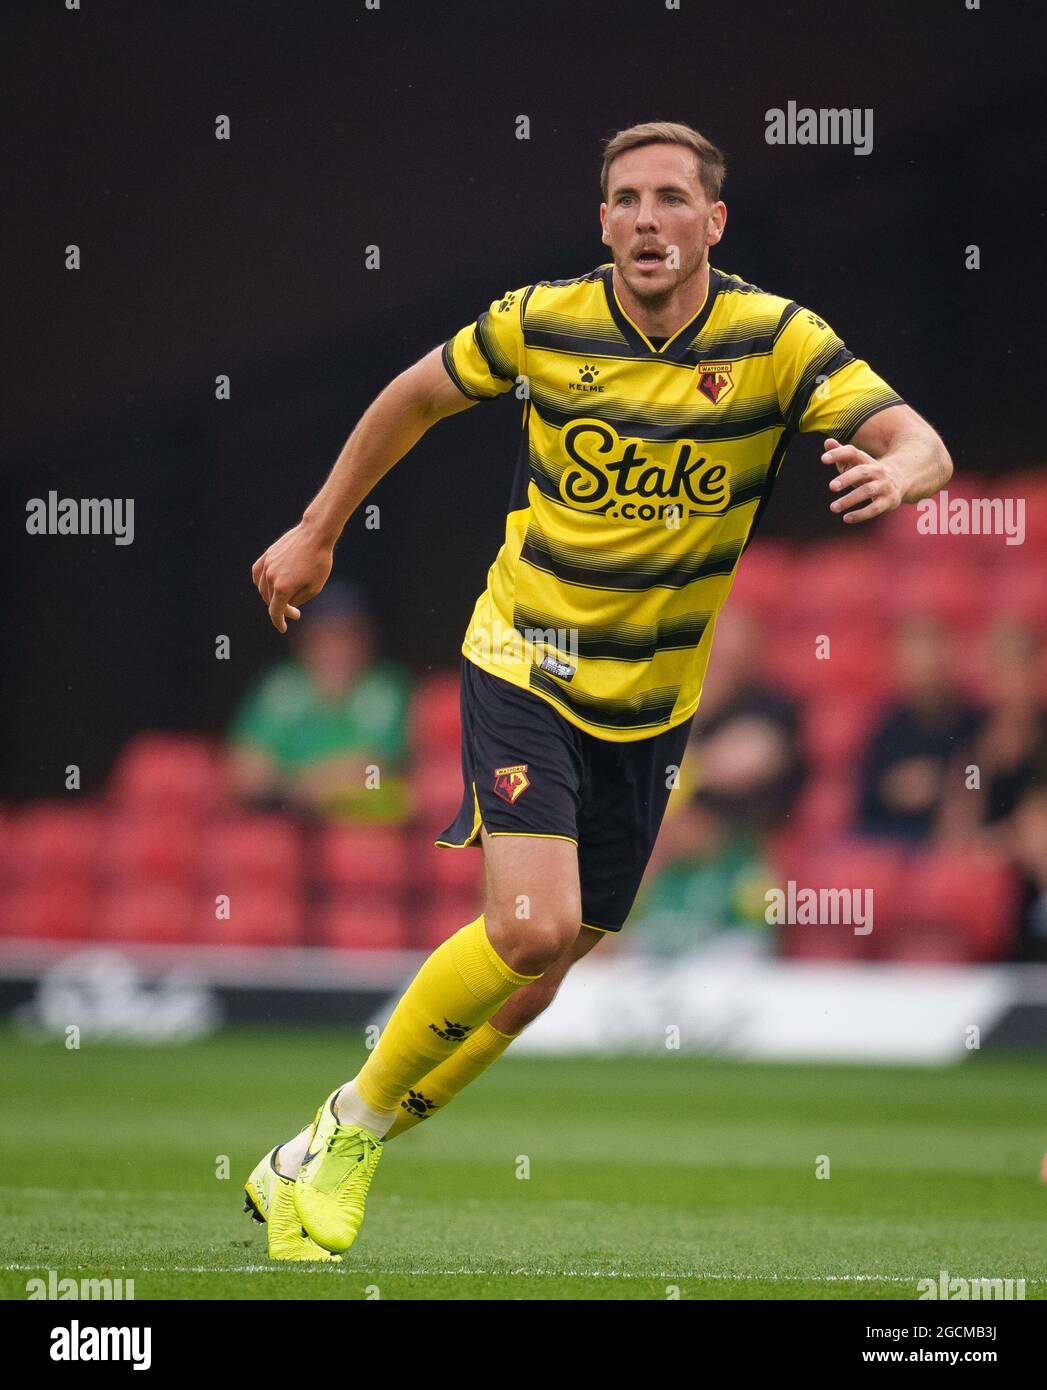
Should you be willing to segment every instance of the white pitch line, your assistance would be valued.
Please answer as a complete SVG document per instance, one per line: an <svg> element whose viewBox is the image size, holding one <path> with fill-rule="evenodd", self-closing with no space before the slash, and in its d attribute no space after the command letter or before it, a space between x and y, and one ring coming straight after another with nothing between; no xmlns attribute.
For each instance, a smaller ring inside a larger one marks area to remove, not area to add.
<svg viewBox="0 0 1047 1390"><path fill-rule="evenodd" d="M32 1197L89 1198L112 1198L125 1200L161 1198L165 1200L189 1200L194 1198L196 1194L190 1193L148 1189L121 1190L94 1188L62 1189L46 1187L30 1187L10 1185L0 1185L0 1193L23 1195Z"/></svg>
<svg viewBox="0 0 1047 1390"><path fill-rule="evenodd" d="M326 1264L311 1268L307 1262L293 1262L294 1269L280 1267L283 1262L262 1265L226 1266L176 1266L104 1265L100 1262L91 1266L63 1265L64 1270L78 1271L103 1267L128 1271L134 1274L222 1274L226 1273L319 1274L329 1277L341 1277L350 1273L362 1277L383 1276L444 1276L571 1278L595 1279L602 1278L650 1279L674 1281L683 1279L740 1282L837 1282L916 1283L921 1276L860 1274L819 1275L801 1273L768 1275L689 1271L647 1273L615 1270L580 1271L576 1270L523 1268L507 1270L457 1268L453 1269L412 1268L406 1269L357 1269L351 1266L331 1270ZM23 1263L0 1264L0 1270L15 1272L49 1269L55 1266ZM1047 1284L1047 1278L1026 1278L1026 1284Z"/></svg>

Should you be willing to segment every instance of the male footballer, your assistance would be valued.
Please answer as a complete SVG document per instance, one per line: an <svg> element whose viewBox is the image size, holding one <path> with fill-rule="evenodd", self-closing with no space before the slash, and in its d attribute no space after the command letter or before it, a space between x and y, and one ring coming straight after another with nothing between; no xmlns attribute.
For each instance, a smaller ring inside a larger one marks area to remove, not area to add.
<svg viewBox="0 0 1047 1390"><path fill-rule="evenodd" d="M249 1209L268 1222L269 1254L276 1259L330 1259L352 1246L363 1219L366 1195L387 1141L442 1109L550 1004L569 967L627 919L653 846L701 694L716 622L741 556L767 503L788 444L797 430L823 436L832 510L853 525L933 495L949 481L953 464L938 434L813 312L710 265L709 252L724 236L723 155L688 125L655 121L622 131L605 145L600 220L611 260L584 274L515 288L390 383L364 413L304 518L257 559L251 574L279 633L326 584L339 534L374 486L438 420L513 390L523 401L520 448L504 536L460 648L463 804L437 844L482 847L486 884L483 912L433 951L403 994L365 1065L323 1102L311 1127L266 1155L246 1182Z"/></svg>

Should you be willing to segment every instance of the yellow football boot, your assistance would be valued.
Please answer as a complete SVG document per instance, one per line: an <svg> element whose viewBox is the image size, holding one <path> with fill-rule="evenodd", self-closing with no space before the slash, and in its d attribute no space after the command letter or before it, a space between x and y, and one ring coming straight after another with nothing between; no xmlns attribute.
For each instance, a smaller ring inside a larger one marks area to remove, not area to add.
<svg viewBox="0 0 1047 1390"><path fill-rule="evenodd" d="M383 1140L364 1127L340 1124L334 1110L335 1090L317 1113L309 1143L294 1188L294 1202L301 1225L309 1236L320 1245L333 1252L347 1251L355 1240L362 1224L367 1193L384 1148Z"/></svg>
<svg viewBox="0 0 1047 1390"><path fill-rule="evenodd" d="M278 1172L274 1165L276 1149L262 1158L243 1186L246 1196L244 1208L256 1222L267 1224L268 1256L274 1260L318 1261L339 1261L340 1257L318 1245L307 1236L297 1215L294 1199L294 1180Z"/></svg>

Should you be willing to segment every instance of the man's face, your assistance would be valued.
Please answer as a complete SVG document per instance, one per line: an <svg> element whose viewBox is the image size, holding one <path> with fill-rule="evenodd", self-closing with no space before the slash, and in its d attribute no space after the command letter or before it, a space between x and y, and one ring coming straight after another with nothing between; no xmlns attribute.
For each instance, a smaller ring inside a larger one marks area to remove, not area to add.
<svg viewBox="0 0 1047 1390"><path fill-rule="evenodd" d="M340 697L350 689L370 660L370 626L361 618L340 618L328 617L321 620L317 614L317 620L301 629L299 648L300 659L311 675L319 691L328 698Z"/></svg>
<svg viewBox="0 0 1047 1390"><path fill-rule="evenodd" d="M902 628L896 640L896 677L899 688L905 697L917 702L937 702L952 689L954 676L953 649L947 632L936 622L915 620Z"/></svg>
<svg viewBox="0 0 1047 1390"><path fill-rule="evenodd" d="M723 202L710 203L698 177L696 154L682 145L654 144L625 151L613 161L608 174L608 199L601 204L602 240L611 248L615 264L627 287L640 299L655 303L668 297L701 270L708 248L721 240L727 211Z"/></svg>

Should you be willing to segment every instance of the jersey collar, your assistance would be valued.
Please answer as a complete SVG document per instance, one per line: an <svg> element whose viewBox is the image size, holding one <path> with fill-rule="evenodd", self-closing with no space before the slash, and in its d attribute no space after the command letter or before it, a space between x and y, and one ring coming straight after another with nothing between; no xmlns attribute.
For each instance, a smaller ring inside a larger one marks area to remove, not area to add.
<svg viewBox="0 0 1047 1390"><path fill-rule="evenodd" d="M613 263L603 267L602 277L609 313L635 356L656 357L678 362L684 359L690 347L707 322L724 278L711 265L709 271L709 283L704 303L690 321L683 325L660 350L654 348L650 341L626 314L619 301L613 285Z"/></svg>

